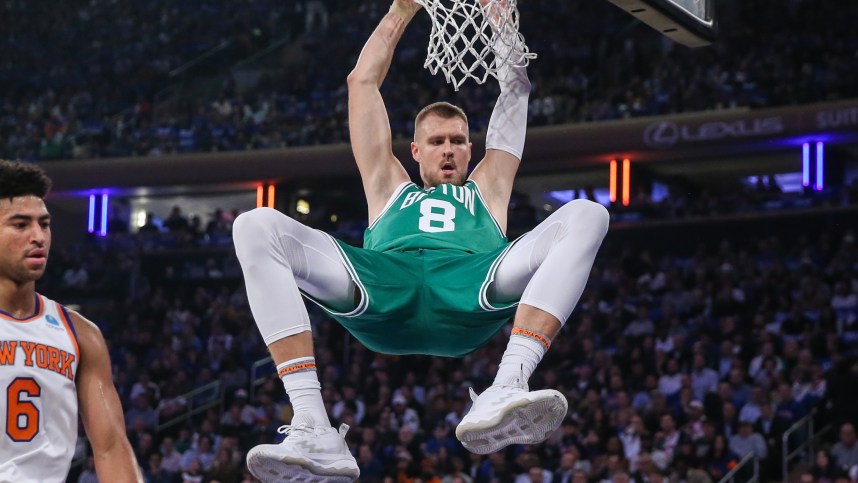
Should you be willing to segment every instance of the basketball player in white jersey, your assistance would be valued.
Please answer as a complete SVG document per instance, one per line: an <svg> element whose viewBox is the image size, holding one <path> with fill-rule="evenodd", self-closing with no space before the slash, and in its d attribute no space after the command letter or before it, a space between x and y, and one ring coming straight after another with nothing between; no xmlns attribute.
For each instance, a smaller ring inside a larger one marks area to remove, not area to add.
<svg viewBox="0 0 858 483"><path fill-rule="evenodd" d="M494 381L478 396L472 391L473 405L456 429L456 436L471 453L488 454L512 444L541 443L560 425L568 410L565 396L554 389L529 391L528 380L579 300L609 221L607 210L597 203L576 199L557 210L533 230L512 243L506 240L507 208L524 147L530 85L525 67L503 65L498 74L500 92L487 129L485 157L469 172L471 149L466 114L448 103L430 104L417 115L411 155L419 165L422 187L413 182L392 149L392 137L385 105L379 90L389 70L396 46L419 7L413 0L396 0L366 43L348 80L350 140L367 199L369 218L363 249L347 246L272 209L257 209L239 216L233 227L235 247L244 275L252 314L272 355L295 412L291 425L280 429L287 437L278 445L258 445L247 454L248 469L263 481L351 482L359 477L359 469L343 438L349 427L332 428L322 399L316 371L310 322L300 293L318 303L368 348L382 353L464 356L487 342L514 316L511 336ZM491 48L510 48L506 41Z"/></svg>
<svg viewBox="0 0 858 483"><path fill-rule="evenodd" d="M30 164L0 160L0 483L49 482L65 482L76 445L79 413L93 449L98 477L103 482L143 482L142 477L125 432L123 410L112 380L110 360L106 344L98 328L84 317L35 292L35 282L44 274L51 244L50 216L43 200L52 183L40 168Z"/></svg>

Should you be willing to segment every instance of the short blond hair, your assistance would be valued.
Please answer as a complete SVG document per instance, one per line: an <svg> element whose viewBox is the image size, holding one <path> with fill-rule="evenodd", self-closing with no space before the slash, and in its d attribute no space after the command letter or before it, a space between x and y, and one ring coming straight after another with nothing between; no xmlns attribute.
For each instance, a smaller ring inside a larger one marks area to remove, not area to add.
<svg viewBox="0 0 858 483"><path fill-rule="evenodd" d="M458 117L464 121L467 128L468 122L467 116L461 108L448 102L440 101L428 105L419 111L415 119L414 128L414 139L416 140L418 127L428 115L433 114L444 119L449 119Z"/></svg>

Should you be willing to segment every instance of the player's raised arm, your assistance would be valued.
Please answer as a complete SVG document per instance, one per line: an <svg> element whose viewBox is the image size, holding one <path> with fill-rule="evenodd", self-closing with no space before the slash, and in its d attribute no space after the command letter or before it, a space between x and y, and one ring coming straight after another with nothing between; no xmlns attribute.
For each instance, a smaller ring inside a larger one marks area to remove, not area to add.
<svg viewBox="0 0 858 483"><path fill-rule="evenodd" d="M76 380L81 417L89 440L93 449L97 474L100 481L124 483L144 481L126 434L123 409L112 379L110 358L104 338L96 326L75 312L69 312L76 331L81 360Z"/></svg>
<svg viewBox="0 0 858 483"><path fill-rule="evenodd" d="M498 78L501 92L494 107L486 135L486 153L484 158L475 168L470 177L479 185L491 212L505 230L506 226L508 205L515 177L521 161L525 140L529 97L531 85L527 75L526 67L506 63L498 69ZM496 42L492 47L496 52L498 58L508 58L513 43L521 41L516 36ZM505 2L491 4L491 8L505 8ZM485 5L487 0L480 0Z"/></svg>
<svg viewBox="0 0 858 483"><path fill-rule="evenodd" d="M385 15L364 46L356 65L348 77L349 103L349 125L351 145L362 180L367 200L370 223L380 214L388 199L398 185L409 179L407 172L393 154L391 129L385 106L379 90L390 66L394 50L408 23L421 7L412 0L394 0L389 12Z"/></svg>

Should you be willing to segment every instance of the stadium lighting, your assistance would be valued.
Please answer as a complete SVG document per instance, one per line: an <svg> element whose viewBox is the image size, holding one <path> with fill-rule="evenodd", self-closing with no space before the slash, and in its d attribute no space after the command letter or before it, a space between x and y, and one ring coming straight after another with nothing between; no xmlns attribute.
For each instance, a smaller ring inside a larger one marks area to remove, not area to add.
<svg viewBox="0 0 858 483"><path fill-rule="evenodd" d="M617 201L617 160L610 160L610 168L609 191L610 195L609 198L612 203Z"/></svg>
<svg viewBox="0 0 858 483"><path fill-rule="evenodd" d="M95 207L95 195L90 194L89 199L88 223L87 227L88 233L94 233Z"/></svg>
<svg viewBox="0 0 858 483"><path fill-rule="evenodd" d="M268 186L268 201L267 205L270 209L275 207L275 186L276 185L272 184Z"/></svg>
<svg viewBox="0 0 858 483"><path fill-rule="evenodd" d="M622 202L623 206L628 206L630 203L630 160L627 158L623 160L623 177L622 198Z"/></svg>
<svg viewBox="0 0 858 483"><path fill-rule="evenodd" d="M817 191L823 190L824 186L824 142L816 142L816 182L815 187Z"/></svg>
<svg viewBox="0 0 858 483"><path fill-rule="evenodd" d="M99 233L100 236L107 236L107 227L109 194L103 193L101 196L101 221Z"/></svg>
<svg viewBox="0 0 858 483"><path fill-rule="evenodd" d="M296 207L296 211L301 214L306 215L310 213L310 202L304 199L299 199L297 202Z"/></svg>

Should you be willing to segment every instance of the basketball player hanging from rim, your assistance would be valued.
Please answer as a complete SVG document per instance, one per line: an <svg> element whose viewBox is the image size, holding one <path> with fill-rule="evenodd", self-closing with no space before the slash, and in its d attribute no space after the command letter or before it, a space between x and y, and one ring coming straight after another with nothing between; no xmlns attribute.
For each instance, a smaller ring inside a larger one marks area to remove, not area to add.
<svg viewBox="0 0 858 483"><path fill-rule="evenodd" d="M310 322L300 294L318 303L369 349L383 353L462 357L487 343L514 315L514 327L493 384L478 396L472 391L473 406L456 429L456 436L470 452L484 454L494 452L510 444L540 443L559 426L568 409L564 396L556 390L528 391L528 380L577 303L608 225L608 210L593 201L575 200L561 207L530 232L509 244L505 236L508 204L524 145L530 84L524 67L503 67L498 74L501 92L493 111L486 136L486 155L468 175L471 147L466 116L459 108L447 103L430 104L417 114L411 154L418 164L423 187L414 184L392 150L390 125L379 89L387 73L396 46L410 20L421 7L412 0L395 0L365 45L348 79L350 140L367 199L369 220L363 248L351 247L271 209L259 208L239 216L234 225L235 248L243 270L252 314L271 353L294 410L293 422L279 431L287 435L281 444L256 446L247 455L248 469L262 481L354 481L360 473L343 437L348 427L332 428L323 403L316 371Z"/></svg>

